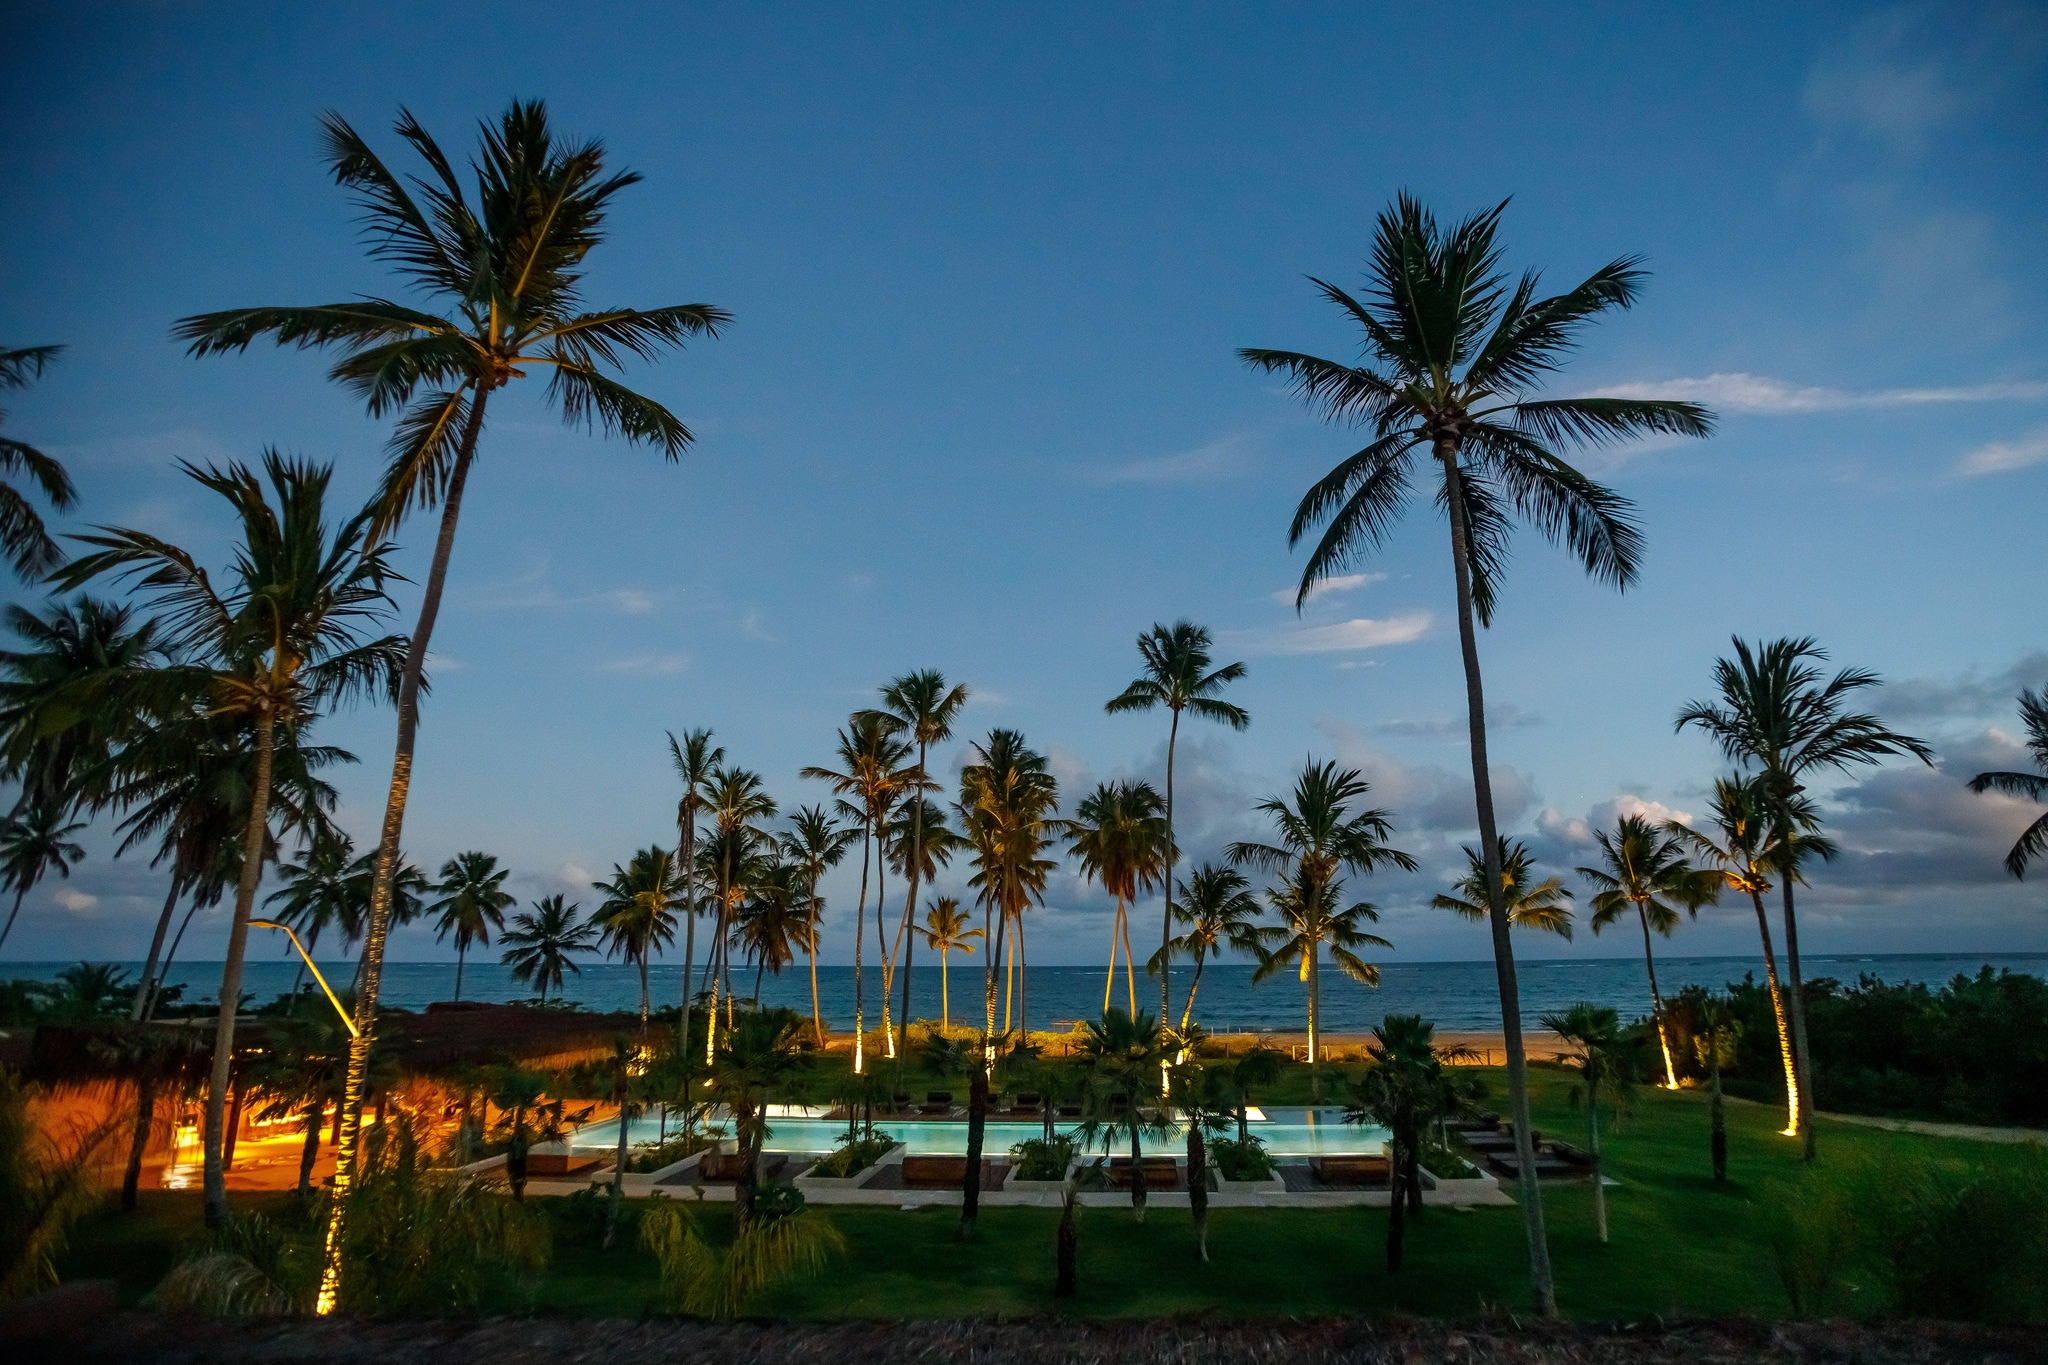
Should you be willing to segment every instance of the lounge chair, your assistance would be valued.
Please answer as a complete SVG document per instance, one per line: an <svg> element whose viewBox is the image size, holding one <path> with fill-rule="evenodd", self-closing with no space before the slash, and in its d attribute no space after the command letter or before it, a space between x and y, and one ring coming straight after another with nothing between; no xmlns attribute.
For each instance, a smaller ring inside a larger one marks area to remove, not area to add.
<svg viewBox="0 0 2048 1365"><path fill-rule="evenodd" d="M920 1114L929 1117L945 1117L951 1114L953 1106L953 1097L950 1091L932 1091L927 1094L924 1104L920 1108Z"/></svg>
<svg viewBox="0 0 2048 1365"><path fill-rule="evenodd" d="M584 1156L576 1153L529 1153L527 1160L527 1177L544 1179L576 1176L595 1169L603 1164L601 1158Z"/></svg>
<svg viewBox="0 0 2048 1365"><path fill-rule="evenodd" d="M1062 1119L1077 1119L1081 1117L1081 1108L1078 1104L1062 1103L1056 1107L1056 1117Z"/></svg>
<svg viewBox="0 0 2048 1365"><path fill-rule="evenodd" d="M1337 1188L1385 1187L1391 1183L1391 1159L1383 1155L1342 1155L1312 1158L1309 1164L1312 1172L1325 1185Z"/></svg>
<svg viewBox="0 0 2048 1365"><path fill-rule="evenodd" d="M1042 1096L1031 1092L1022 1092L1014 1098L1011 1112L1020 1116L1036 1116L1042 1113Z"/></svg>
<svg viewBox="0 0 2048 1365"><path fill-rule="evenodd" d="M901 1181L905 1189L958 1189L964 1184L967 1172L967 1158L963 1156L929 1155L921 1156L906 1155L901 1164ZM998 1164L985 1158L981 1164L981 1186L985 1191L997 1187Z"/></svg>
<svg viewBox="0 0 2048 1365"><path fill-rule="evenodd" d="M892 1095L892 1107L898 1113L906 1113L911 1111L913 1107L912 1096L907 1092L896 1091Z"/></svg>
<svg viewBox="0 0 2048 1365"><path fill-rule="evenodd" d="M705 1183L736 1183L745 1170L743 1158L737 1153L714 1153L707 1153L700 1159L697 1169L700 1180ZM761 1156L758 1179L763 1183L771 1182L788 1163L787 1155L769 1153Z"/></svg>
<svg viewBox="0 0 2048 1365"><path fill-rule="evenodd" d="M1147 1191L1165 1191L1183 1188L1178 1160L1165 1156L1141 1157ZM1105 1177L1114 1188L1128 1188L1131 1183L1132 1161L1127 1157L1114 1157L1106 1164Z"/></svg>

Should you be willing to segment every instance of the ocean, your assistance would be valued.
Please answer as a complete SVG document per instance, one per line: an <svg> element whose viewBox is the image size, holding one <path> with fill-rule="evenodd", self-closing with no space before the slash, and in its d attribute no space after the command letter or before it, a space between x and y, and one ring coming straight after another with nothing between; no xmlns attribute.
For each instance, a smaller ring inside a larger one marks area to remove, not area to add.
<svg viewBox="0 0 2048 1365"><path fill-rule="evenodd" d="M1493 966L1489 961L1384 964L1377 988L1357 984L1326 966L1322 973L1322 1025L1330 1033L1366 1032L1388 1014L1420 1014L1445 1031L1497 1031L1500 1020ZM1629 1018L1649 1013L1648 980L1640 957L1524 960L1517 964L1525 1025L1580 1000L1614 1006ZM1251 965L1212 965L1202 974L1195 1017L1213 1032L1297 1031L1305 1027L1306 989L1289 971L1255 984ZM1986 966L2048 976L2048 954L1870 955L1809 955L1802 962L1807 977L1853 981L1865 973L1890 982L1921 982L1936 986ZM1102 967L1046 966L1029 969L1028 1017L1031 1028L1063 1028L1076 1019L1100 1016L1105 974ZM387 962L381 997L390 1004L414 1010L453 995L454 962ZM616 963L593 963L568 979L566 995L591 1010L636 1010L639 996L638 971ZM1760 960L1747 957L1659 957L1659 985L1668 995L1691 983L1718 989L1762 968ZM465 999L500 1002L527 999L533 994L496 961L468 963L462 988ZM821 1007L831 1027L850 1028L853 1016L853 971L844 965L818 968ZM298 974L295 962L266 959L247 963L243 991L261 1002L291 989ZM761 981L761 1002L810 1012L809 974L800 966ZM942 1007L939 963L920 953L913 975L912 1015L937 1020ZM221 963L197 961L174 963L169 980L184 987L186 1001L216 998ZM951 974L952 1018L972 1022L980 1006L982 979L979 958ZM655 1005L674 1004L681 988L681 966L662 964L649 972ZM0 978L52 979L71 963L0 962ZM867 969L867 1016L871 1028L879 1024L880 970ZM1157 1010L1158 982L1138 973L1135 994L1140 1009ZM336 962L321 967L337 989L347 984L354 964ZM1192 970L1178 965L1173 976L1175 1014L1180 1009ZM744 1000L754 992L753 972L736 970L732 981ZM1119 969L1111 1003L1125 1001L1125 978ZM122 963L132 980L141 963Z"/></svg>

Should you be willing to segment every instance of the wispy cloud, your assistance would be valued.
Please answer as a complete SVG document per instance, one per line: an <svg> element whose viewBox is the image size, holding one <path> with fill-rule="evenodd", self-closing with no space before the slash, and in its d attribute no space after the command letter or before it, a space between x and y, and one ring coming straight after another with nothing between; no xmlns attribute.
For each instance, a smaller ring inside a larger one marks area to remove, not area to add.
<svg viewBox="0 0 2048 1365"><path fill-rule="evenodd" d="M55 892L53 899L60 908L72 912L82 912L96 908L99 904L99 898L94 895L66 887Z"/></svg>
<svg viewBox="0 0 2048 1365"><path fill-rule="evenodd" d="M1149 484L1218 481L1237 477L1251 470L1253 452L1247 437L1233 434L1184 451L1132 459L1106 465L1087 472L1091 481L1106 484L1141 483Z"/></svg>
<svg viewBox="0 0 2048 1365"><path fill-rule="evenodd" d="M1613 385L1595 391L1591 396L1643 399L1671 399L1697 402L1723 413L1782 415L1932 405L2048 401L2048 381L2009 381L1963 386L1899 388L1863 390L1797 385L1772 377L1736 372Z"/></svg>
<svg viewBox="0 0 2048 1365"><path fill-rule="evenodd" d="M1298 655L1356 651L1412 642L1426 633L1432 618L1425 610L1384 618L1357 618L1332 623L1225 632L1224 639L1234 651L1256 655Z"/></svg>
<svg viewBox="0 0 2048 1365"><path fill-rule="evenodd" d="M1385 580L1387 575L1383 573L1359 573L1325 578L1314 585L1303 605L1311 603L1324 597L1353 591ZM1298 589L1290 586L1271 593L1272 600L1285 607L1295 607Z"/></svg>
<svg viewBox="0 0 2048 1365"><path fill-rule="evenodd" d="M643 615L651 613L670 594L658 593L633 585L566 593L550 583L548 561L538 558L533 567L511 579L485 586L467 598L466 605L474 610L515 612L534 611L596 610L623 615Z"/></svg>
<svg viewBox="0 0 2048 1365"><path fill-rule="evenodd" d="M2018 470L2048 461L2048 426L2013 441L1988 443L1966 454L1957 465L1957 472L1967 477L1975 477Z"/></svg>
<svg viewBox="0 0 2048 1365"><path fill-rule="evenodd" d="M690 660L688 655L676 653L652 653L605 661L596 665L597 671L610 674L656 676L680 674L689 667Z"/></svg>

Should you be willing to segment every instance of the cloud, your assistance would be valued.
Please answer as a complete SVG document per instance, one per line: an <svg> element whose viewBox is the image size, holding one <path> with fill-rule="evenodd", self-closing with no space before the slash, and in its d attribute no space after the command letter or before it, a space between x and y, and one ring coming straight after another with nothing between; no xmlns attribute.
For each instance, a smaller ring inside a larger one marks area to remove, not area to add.
<svg viewBox="0 0 2048 1365"><path fill-rule="evenodd" d="M577 593L564 593L550 583L547 559L536 555L532 568L510 579L482 587L464 600L470 610L496 612L538 612L576 610L599 610L624 615L647 615L671 594L652 592L634 585L598 589Z"/></svg>
<svg viewBox="0 0 2048 1365"><path fill-rule="evenodd" d="M1256 655L1297 655L1352 651L1413 642L1425 634L1431 622L1431 614L1422 610L1385 618L1359 618L1317 625L1304 625L1223 632L1223 640L1233 651Z"/></svg>
<svg viewBox="0 0 2048 1365"><path fill-rule="evenodd" d="M2042 812L2039 803L1997 793L1972 794L1965 784L1977 771L2028 767L2026 750L2015 737L1994 727L1945 747L1936 767L1899 764L1878 769L1835 791L1827 803L1831 829L1843 851L1818 877L1843 888L1853 888L1863 901L1896 902L1933 889L2001 886L2010 880L2001 861L2022 830Z"/></svg>
<svg viewBox="0 0 2048 1365"><path fill-rule="evenodd" d="M667 676L682 673L690 666L689 655L677 653L651 653L600 662L596 667L599 673L651 676Z"/></svg>
<svg viewBox="0 0 2048 1365"><path fill-rule="evenodd" d="M2026 468L2048 460L2048 427L2043 427L2014 441L1988 443L1966 454L1957 465L1957 472L1967 477L1974 477Z"/></svg>
<svg viewBox="0 0 2048 1365"><path fill-rule="evenodd" d="M1890 721L1978 719L2011 714L2015 709L2015 700L2021 689L2038 686L2048 679L2048 652L2030 651L2018 657L2010 666L1990 672L1973 667L1952 678L1911 678L1885 684L1874 706Z"/></svg>
<svg viewBox="0 0 2048 1365"><path fill-rule="evenodd" d="M1469 767L1454 771L1435 765L1409 765L1369 744L1356 726L1327 717L1318 720L1315 727L1334 745L1337 759L1346 766L1356 767L1372 786L1371 804L1393 809L1398 830L1470 838L1477 829L1477 810ZM1496 818L1503 828L1522 817L1537 800L1533 784L1513 767L1497 766L1490 770ZM1419 851L1407 843L1400 844L1414 854Z"/></svg>
<svg viewBox="0 0 2048 1365"><path fill-rule="evenodd" d="M1855 26L1843 44L1819 58L1810 72L1800 101L1806 114L1821 126L1879 140L1907 150L1920 150L1932 133L1956 121L1966 103L1965 91L1954 79L1941 55L1929 49L1923 35L1915 35L1915 16L1908 10L1891 10L1870 16Z"/></svg>
<svg viewBox="0 0 2048 1365"><path fill-rule="evenodd" d="M1185 451L1132 459L1091 470L1086 475L1091 481L1104 484L1153 484L1220 481L1241 476L1251 470L1254 453L1249 438L1234 433Z"/></svg>
<svg viewBox="0 0 2048 1365"><path fill-rule="evenodd" d="M1855 390L1797 385L1770 377L1734 371L1700 377L1626 383L1598 389L1588 396L1645 399L1655 398L1699 402L1718 412L1763 415L1786 415L1946 404L2048 401L2048 381L2005 381L1963 386Z"/></svg>
<svg viewBox="0 0 2048 1365"><path fill-rule="evenodd" d="M1398 719L1378 723L1373 727L1376 732L1398 737L1465 740L1469 734L1469 720L1462 716L1426 720ZM1486 717L1488 732L1542 725L1542 717L1525 711L1511 703L1489 706Z"/></svg>
<svg viewBox="0 0 2048 1365"><path fill-rule="evenodd" d="M741 619L738 629L742 635L761 642L776 643L781 638L770 633L763 624L761 614L758 609L750 608Z"/></svg>
<svg viewBox="0 0 2048 1365"><path fill-rule="evenodd" d="M1325 597L1353 591L1385 580L1388 576L1383 573L1359 573L1328 577L1317 582L1301 604L1305 606ZM1298 586L1277 590L1271 594L1273 600L1281 606L1291 608L1297 604Z"/></svg>
<svg viewBox="0 0 2048 1365"><path fill-rule="evenodd" d="M53 897L54 902L61 908L74 913L87 911L96 908L100 903L98 897L72 888L64 888L57 891Z"/></svg>

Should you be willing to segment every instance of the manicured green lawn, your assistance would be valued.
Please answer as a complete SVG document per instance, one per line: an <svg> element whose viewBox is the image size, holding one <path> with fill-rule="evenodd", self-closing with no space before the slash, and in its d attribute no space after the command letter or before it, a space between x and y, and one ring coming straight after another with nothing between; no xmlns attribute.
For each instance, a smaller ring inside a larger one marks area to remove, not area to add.
<svg viewBox="0 0 2048 1365"><path fill-rule="evenodd" d="M1384 1273L1385 1210L1216 1210L1208 1265L1196 1260L1188 1212L1155 1207L1142 1227L1118 1207L1087 1209L1081 1223L1080 1296L1070 1310L1085 1315L1395 1313L1453 1316L1529 1308L1521 1216L1518 1209L1431 1210L1411 1224L1406 1267L1397 1277ZM1611 1243L1601 1246L1593 1235L1589 1193L1583 1185L1550 1185L1545 1202L1562 1306L1575 1319L1606 1320L1657 1314L1780 1313L1786 1305L1762 1230L1762 1211L1800 1171L1797 1142L1778 1136L1773 1110L1730 1103L1730 1181L1718 1188L1709 1180L1706 1097L1644 1089L1632 1117L1607 1131ZM1055 1213L1038 1209L988 1209L975 1242L958 1242L954 1209L821 1208L848 1240L848 1255L814 1281L785 1287L759 1305L760 1312L811 1317L881 1317L1035 1313L1051 1309ZM630 1235L607 1254L565 1223L543 1280L505 1310L638 1316L657 1307L652 1260ZM197 1194L154 1193L134 1217L106 1214L81 1227L64 1267L68 1276L114 1275L131 1302L147 1291L197 1225ZM1967 1156L1973 1144L1825 1124L1818 1135L1824 1163L1899 1155ZM1584 1119L1570 1107L1566 1075L1540 1067L1534 1073L1537 1125L1547 1134L1580 1140ZM1504 1088L1497 1074L1490 1078L1498 1104Z"/></svg>

